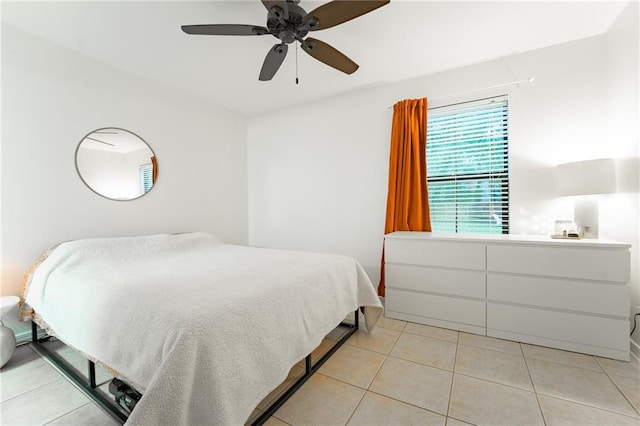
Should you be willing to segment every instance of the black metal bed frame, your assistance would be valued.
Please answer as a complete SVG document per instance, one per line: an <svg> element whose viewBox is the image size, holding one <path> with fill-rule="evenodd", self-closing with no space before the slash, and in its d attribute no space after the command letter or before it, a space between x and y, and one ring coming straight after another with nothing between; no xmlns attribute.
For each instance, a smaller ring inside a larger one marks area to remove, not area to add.
<svg viewBox="0 0 640 426"><path fill-rule="evenodd" d="M32 321L32 345L36 352L52 364L54 368L68 379L74 386L114 419L123 425L130 415L112 399L105 396L103 392L97 390L98 386L96 382L95 365L94 361L88 360L88 378L83 377L57 354L47 348L44 343L48 340L49 336L38 338L38 325ZM305 357L305 373L289 387L255 420L250 425L258 426L263 424L300 388L359 328L359 309L354 312L354 323L342 322L338 325L346 328L334 345L315 362L313 362L311 353Z"/></svg>

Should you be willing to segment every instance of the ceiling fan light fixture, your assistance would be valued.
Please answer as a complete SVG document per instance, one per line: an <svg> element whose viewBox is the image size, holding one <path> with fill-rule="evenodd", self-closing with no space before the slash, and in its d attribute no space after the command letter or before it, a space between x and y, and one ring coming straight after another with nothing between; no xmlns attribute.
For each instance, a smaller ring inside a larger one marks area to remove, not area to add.
<svg viewBox="0 0 640 426"><path fill-rule="evenodd" d="M293 31L289 29L288 29L279 33L278 38L284 43L289 44L295 41L296 39L295 35Z"/></svg>

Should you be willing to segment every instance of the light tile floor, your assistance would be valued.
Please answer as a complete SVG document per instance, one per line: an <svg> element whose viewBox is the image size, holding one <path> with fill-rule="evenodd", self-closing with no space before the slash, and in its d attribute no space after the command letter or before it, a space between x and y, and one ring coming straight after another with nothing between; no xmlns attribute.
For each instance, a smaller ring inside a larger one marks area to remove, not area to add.
<svg viewBox="0 0 640 426"><path fill-rule="evenodd" d="M359 330L266 424L272 426L291 425L551 425L640 425L640 363L634 357L629 363L486 337L383 318L371 334ZM4 425L109 425L116 424L55 371L28 346L21 346L0 374L0 423ZM99 373L99 379L108 380L107 374Z"/></svg>

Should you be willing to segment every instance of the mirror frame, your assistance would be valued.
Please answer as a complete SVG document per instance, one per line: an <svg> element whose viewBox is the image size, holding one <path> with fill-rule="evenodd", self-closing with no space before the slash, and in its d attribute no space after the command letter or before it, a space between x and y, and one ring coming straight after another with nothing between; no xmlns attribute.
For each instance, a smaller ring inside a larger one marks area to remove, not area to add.
<svg viewBox="0 0 640 426"><path fill-rule="evenodd" d="M77 175L87 188L96 194L103 198L114 201L123 201L123 202L136 200L148 194L157 184L158 168L158 161L155 153L149 144L141 137L137 134L129 130L123 128L111 126L112 127L104 127L93 130L85 135L76 146L74 157L74 163ZM78 154L82 144L88 137L95 133L104 130L116 130L128 133L134 136L148 148L151 154L152 162L152 175L153 182L149 190L135 197L123 199L115 198L110 197L99 192L90 185L85 179L80 171L80 168L78 164Z"/></svg>

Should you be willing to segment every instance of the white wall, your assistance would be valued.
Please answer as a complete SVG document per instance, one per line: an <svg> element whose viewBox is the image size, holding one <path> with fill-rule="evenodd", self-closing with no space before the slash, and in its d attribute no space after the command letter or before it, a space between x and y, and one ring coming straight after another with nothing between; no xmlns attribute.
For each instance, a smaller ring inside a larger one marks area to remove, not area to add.
<svg viewBox="0 0 640 426"><path fill-rule="evenodd" d="M91 148L81 146L76 153L76 167L84 182L100 195L117 200L130 200L141 196L144 192L141 185L140 172L140 166L151 163L152 153L147 146L128 153L123 153Z"/></svg>
<svg viewBox="0 0 640 426"><path fill-rule="evenodd" d="M188 97L148 80L123 73L105 64L91 60L28 35L3 23L2 30L2 279L2 294L17 294L25 270L50 246L62 241L86 237L132 235L200 230L213 232L228 242L246 244L248 240L247 220L247 187L246 124L243 118L211 107L198 99ZM152 191L139 199L131 201L112 201L99 196L87 188L77 175L74 160L76 146L87 133L102 127L121 127L140 135L156 153L159 166L158 180Z"/></svg>
<svg viewBox="0 0 640 426"><path fill-rule="evenodd" d="M607 231L612 238L629 241L635 249L632 249L632 289L631 294L632 314L640 313L640 153L640 3L632 2L614 23L606 36L607 55L604 61L606 66L607 92L606 104L608 113L607 134L603 140L610 145L614 157L619 159L617 165L618 189L621 193L610 196L602 208L601 219L609 227ZM640 350L640 325L632 337Z"/></svg>
<svg viewBox="0 0 640 426"><path fill-rule="evenodd" d="M404 82L365 90L301 107L251 119L248 124L249 186L249 234L252 245L341 253L353 256L363 265L374 282L378 283L386 201L391 112L390 105L405 98L429 97L433 106L509 92L510 102L511 233L549 234L553 229L553 219L573 217L572 199L556 197L554 167L560 163L592 158L638 156L637 128L634 140L609 139L610 68L605 66L605 58L612 53L610 37L603 35L427 76ZM621 211L604 208L601 236L631 242L637 257L638 243L638 211ZM623 176L627 192L610 196L620 205L637 206L638 182ZM528 78L533 75L536 81L504 89L479 90L468 96L445 96ZM615 36L615 43L629 43L637 49L637 40L629 39L628 31ZM624 63L631 67L625 80L638 75L638 60ZM637 295L639 286L637 261L634 265L632 288ZM627 104L639 101L636 90L622 96ZM626 128L637 126L637 117L624 119ZM620 81L621 89L631 82ZM625 10L625 15L634 14L634 10Z"/></svg>

